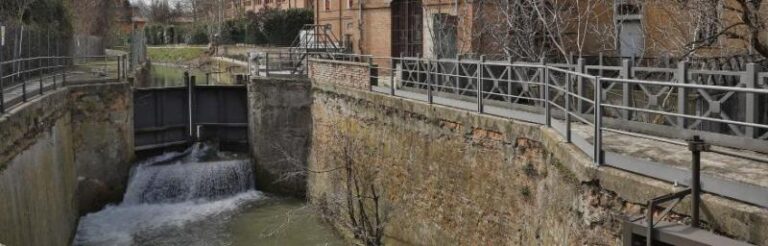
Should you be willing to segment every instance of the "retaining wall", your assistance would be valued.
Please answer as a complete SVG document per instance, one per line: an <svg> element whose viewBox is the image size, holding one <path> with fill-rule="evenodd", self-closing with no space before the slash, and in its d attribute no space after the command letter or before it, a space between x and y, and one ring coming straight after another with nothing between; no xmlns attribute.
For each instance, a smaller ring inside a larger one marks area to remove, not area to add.
<svg viewBox="0 0 768 246"><path fill-rule="evenodd" d="M306 189L306 162L308 154L311 134L311 117L310 106L312 102L310 95L310 83L307 79L289 78L268 78L258 77L248 82L249 126L249 137L251 145L251 151L254 161L257 185L260 190L294 195L300 197L304 197Z"/></svg>
<svg viewBox="0 0 768 246"><path fill-rule="evenodd" d="M309 75L324 74L313 79L312 142L309 163L308 197L339 230L347 235L376 234L366 230L361 222L380 223L385 243L426 245L459 244L528 245L532 244L551 245L619 244L621 239L621 221L642 215L645 211L643 205L648 199L681 190L674 185L605 166L595 167L590 158L551 129L535 124L497 117L376 93L333 81L333 72L314 71ZM763 208L704 193L702 208L704 219L708 226L719 233L760 245L768 245L768 210ZM686 222L689 204L687 199L675 209L671 220ZM337 64L333 71L344 70Z"/></svg>
<svg viewBox="0 0 768 246"><path fill-rule="evenodd" d="M0 243L8 245L69 245L76 229L78 219L84 208L97 209L107 201L109 197L121 194L128 174L128 164L133 157L131 89L125 82L74 86L59 89L22 105L0 117L0 202Z"/></svg>

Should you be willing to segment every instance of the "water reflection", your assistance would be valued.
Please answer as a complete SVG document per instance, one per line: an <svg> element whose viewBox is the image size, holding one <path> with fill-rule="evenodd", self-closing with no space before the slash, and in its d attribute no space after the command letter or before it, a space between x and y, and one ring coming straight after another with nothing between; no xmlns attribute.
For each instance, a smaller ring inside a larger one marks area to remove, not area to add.
<svg viewBox="0 0 768 246"><path fill-rule="evenodd" d="M201 66L193 65L157 64L153 64L150 70L150 83L146 85L141 85L138 87L149 87L153 88L162 87L175 87L184 86L183 73L188 70L191 76L195 76L195 85L233 85L238 83L237 76L247 73L244 67L231 65L227 63L209 63Z"/></svg>

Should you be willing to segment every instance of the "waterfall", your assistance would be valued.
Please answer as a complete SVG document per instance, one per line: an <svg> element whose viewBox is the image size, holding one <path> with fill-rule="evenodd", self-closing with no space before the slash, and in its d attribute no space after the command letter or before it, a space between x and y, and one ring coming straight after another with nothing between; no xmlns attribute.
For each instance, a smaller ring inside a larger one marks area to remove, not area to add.
<svg viewBox="0 0 768 246"><path fill-rule="evenodd" d="M184 152L164 154L140 163L133 169L123 202L118 205L111 205L100 211L82 217L73 245L137 245L142 238L150 238L159 231L168 232L176 232L186 224L205 223L211 216L227 216L247 203L263 199L264 195L254 189L254 176L250 160L238 159L230 154L219 152L203 144L197 144ZM186 235L191 239L195 235Z"/></svg>

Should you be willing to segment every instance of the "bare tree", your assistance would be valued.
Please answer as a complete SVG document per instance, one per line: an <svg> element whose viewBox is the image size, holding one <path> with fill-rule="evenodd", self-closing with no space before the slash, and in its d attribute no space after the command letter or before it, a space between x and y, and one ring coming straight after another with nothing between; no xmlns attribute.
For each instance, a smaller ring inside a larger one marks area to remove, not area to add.
<svg viewBox="0 0 768 246"><path fill-rule="evenodd" d="M276 182L289 182L298 178L306 178L309 174L316 175L331 175L342 182L335 192L327 197L326 207L319 208L326 211L332 210L327 216L327 220L336 221L341 218L341 225L349 229L352 233L364 245L381 245L384 234L384 228L388 220L389 211L384 205L381 188L377 184L377 172L367 167L371 164L367 160L380 159L377 150L365 149L366 144L339 129L341 122L331 122L327 129L334 129L330 138L334 145L328 149L334 152L328 154L333 157L330 166L323 170L314 170L307 167L304 161L297 158L283 146L274 146L274 149L283 154L285 164L289 165Z"/></svg>
<svg viewBox="0 0 768 246"><path fill-rule="evenodd" d="M768 22L768 13L763 0L734 0L728 1L706 0L688 0L684 1L679 1L681 5L690 9L693 21L689 27L694 30L694 37L684 47L687 55L691 54L713 43L720 41L724 39L732 41L736 40L745 44L753 50L764 57L768 57L768 30L766 30Z"/></svg>
<svg viewBox="0 0 768 246"><path fill-rule="evenodd" d="M599 0L480 0L475 13L475 22L476 34L483 44L489 46L490 50L500 50L508 57L515 59L536 61L549 56L560 56L567 59L572 51L581 54L585 49L585 45L592 27L598 22L598 17L601 13L596 12L596 7L604 2Z"/></svg>

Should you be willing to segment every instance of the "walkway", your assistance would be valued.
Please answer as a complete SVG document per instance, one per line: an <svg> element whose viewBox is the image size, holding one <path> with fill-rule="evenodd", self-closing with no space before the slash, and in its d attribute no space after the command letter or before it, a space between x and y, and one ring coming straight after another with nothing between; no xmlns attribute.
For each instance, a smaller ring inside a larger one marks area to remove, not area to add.
<svg viewBox="0 0 768 246"><path fill-rule="evenodd" d="M20 83L12 86L8 86L3 89L3 101L6 112L24 101L24 92L26 91L27 101L60 87L74 83L91 83L113 81L118 80L117 76L116 65L111 65L107 64L103 66L78 66L66 72L66 85L64 82L64 74L58 74L55 76L47 75L42 78L38 77L29 79L25 82L26 88ZM41 86L43 89L41 94Z"/></svg>
<svg viewBox="0 0 768 246"><path fill-rule="evenodd" d="M685 185L690 182L691 153L684 140L629 133L622 133L605 130L603 134L603 149L605 153L605 165L673 183ZM768 154L751 151L713 146L713 150L736 155L740 157L710 152L702 152L702 188L708 192L762 206L768 208ZM544 123L544 116L540 114L491 105L485 105L485 113L487 114L542 124ZM584 151L587 155L591 155L593 140L593 126L572 122L573 144ZM434 96L433 103L471 111L477 110L476 102L462 99ZM427 94L419 91L399 89L395 91L395 96L427 102ZM552 119L553 128L564 135L565 121ZM390 87L373 86L372 91L386 94L390 93Z"/></svg>

